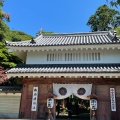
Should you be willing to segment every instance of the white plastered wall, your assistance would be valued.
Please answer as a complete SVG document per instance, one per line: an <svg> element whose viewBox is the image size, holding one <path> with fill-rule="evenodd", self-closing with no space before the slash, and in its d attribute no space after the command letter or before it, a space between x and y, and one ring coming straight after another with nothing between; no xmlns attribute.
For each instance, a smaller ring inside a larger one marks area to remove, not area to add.
<svg viewBox="0 0 120 120"><path fill-rule="evenodd" d="M94 63L92 64L97 63L119 63L120 61L120 50L118 49L105 49L103 50L79 50L63 51L65 50L61 51L34 51L36 52L32 51L28 52L27 55L26 64L90 64ZM84 60L83 55L87 53L88 54L96 53L100 53L100 60L91 60L88 58L89 59L85 59ZM69 53L73 55L75 54L79 54L80 52L81 56L80 60L72 58L72 60L65 60L65 54L68 54ZM47 54L58 54L60 55L60 59L58 60L50 61L48 60L47 62Z"/></svg>
<svg viewBox="0 0 120 120"><path fill-rule="evenodd" d="M20 101L21 99L21 93L14 93L16 94L10 93L5 94L7 93L0 93L0 119L9 119L7 118L11 119L9 118L15 119L16 117L16 120L19 116Z"/></svg>

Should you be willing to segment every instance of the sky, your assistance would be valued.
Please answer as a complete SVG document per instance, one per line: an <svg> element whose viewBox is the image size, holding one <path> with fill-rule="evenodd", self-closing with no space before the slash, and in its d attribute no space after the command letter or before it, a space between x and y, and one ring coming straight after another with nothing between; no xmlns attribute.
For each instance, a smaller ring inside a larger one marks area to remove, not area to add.
<svg viewBox="0 0 120 120"><path fill-rule="evenodd" d="M11 22L7 23L11 30L19 30L24 32L33 36L36 36L36 33L41 29L45 31L51 31L55 33L69 33L84 32L88 32L90 31L90 27L86 25L87 22L92 14L94 14L98 7L104 4L108 4L106 2L106 0L5 0L4 4L3 11L10 14L10 21Z"/></svg>

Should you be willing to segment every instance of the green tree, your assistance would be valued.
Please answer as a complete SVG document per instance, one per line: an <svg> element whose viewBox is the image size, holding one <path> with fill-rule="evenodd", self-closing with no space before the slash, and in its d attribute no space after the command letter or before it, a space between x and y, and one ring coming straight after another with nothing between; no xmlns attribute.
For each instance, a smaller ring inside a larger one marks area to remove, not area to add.
<svg viewBox="0 0 120 120"><path fill-rule="evenodd" d="M120 0L112 0L110 1L109 1L111 6L115 6L116 7L120 5ZM109 0L107 0L107 1L108 1Z"/></svg>
<svg viewBox="0 0 120 120"><path fill-rule="evenodd" d="M6 79L7 77L5 73L6 70L16 66L18 64L24 62L19 58L13 53L11 52L8 52L8 50L5 45L5 40L14 41L30 40L32 37L32 36L20 31L14 30L10 30L9 26L7 26L6 22L10 22L10 18L9 14L6 13L2 11L3 3L4 5L4 0L0 0L0 74L1 78L0 81L0 85L8 85L6 86L10 85L11 87L11 85L15 86L17 83L17 79L19 78L11 78L8 80ZM2 82L1 80L2 78Z"/></svg>
<svg viewBox="0 0 120 120"><path fill-rule="evenodd" d="M41 29L42 30L39 30L36 34L36 36L39 36L41 34L54 34L54 32L50 31L45 31Z"/></svg>
<svg viewBox="0 0 120 120"><path fill-rule="evenodd" d="M10 15L2 11L3 3L4 5L4 0L0 0L0 20L6 19L8 21L10 21ZM2 21L0 21L0 22L1 22Z"/></svg>
<svg viewBox="0 0 120 120"><path fill-rule="evenodd" d="M14 30L9 30L11 29L7 26L6 21L9 22L10 22L10 18L8 14L2 11L3 3L4 5L4 0L0 0L0 66L4 67L6 69L12 68L13 67L20 63L22 63L22 60L16 56L15 55L15 54L11 52L9 54L8 50L5 45L5 40L16 41L29 40L33 37L29 35L28 35L25 33L20 31Z"/></svg>
<svg viewBox="0 0 120 120"><path fill-rule="evenodd" d="M116 29L115 27L115 31L116 31L118 36L120 36L120 27L119 25Z"/></svg>
<svg viewBox="0 0 120 120"><path fill-rule="evenodd" d="M2 0L0 2L0 66L4 67L5 68L9 68L13 67L18 63L22 61L17 57L14 57L15 55L13 53L9 53L6 47L5 48L4 40L6 37L6 36L10 31L9 27L6 25L5 20L9 21L10 20L8 16L7 17L7 13L3 12L2 9L4 1ZM13 59L13 58L15 59L15 63ZM17 63L16 60L16 59L18 59Z"/></svg>
<svg viewBox="0 0 120 120"><path fill-rule="evenodd" d="M95 14L91 15L87 23L88 26L90 26L92 31L105 31L109 29L109 25L113 25L114 24L116 19L120 14L120 12L114 9L109 8L107 5L103 5L99 7L98 6L97 12L96 10ZM117 28L118 24L116 24L116 26Z"/></svg>

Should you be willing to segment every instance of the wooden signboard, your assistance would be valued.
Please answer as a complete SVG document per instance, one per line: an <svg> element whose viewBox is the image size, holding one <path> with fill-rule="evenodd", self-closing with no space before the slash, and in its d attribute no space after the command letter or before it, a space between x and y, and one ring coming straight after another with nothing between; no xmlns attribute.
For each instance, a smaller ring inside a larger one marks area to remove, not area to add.
<svg viewBox="0 0 120 120"><path fill-rule="evenodd" d="M110 88L110 92L111 104L111 111L116 111L116 106L115 93L115 89L114 88Z"/></svg>
<svg viewBox="0 0 120 120"><path fill-rule="evenodd" d="M38 87L33 87L33 91L32 104L31 111L36 111L37 109L37 105L38 93Z"/></svg>

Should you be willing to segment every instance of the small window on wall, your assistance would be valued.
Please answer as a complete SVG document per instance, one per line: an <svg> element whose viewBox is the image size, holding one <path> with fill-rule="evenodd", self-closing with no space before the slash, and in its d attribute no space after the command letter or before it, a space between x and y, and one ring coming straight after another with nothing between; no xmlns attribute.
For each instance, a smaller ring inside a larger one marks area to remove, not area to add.
<svg viewBox="0 0 120 120"><path fill-rule="evenodd" d="M52 54L50 54L50 60L49 61L53 60L52 59Z"/></svg>
<svg viewBox="0 0 120 120"><path fill-rule="evenodd" d="M67 53L65 53L64 60L65 61L67 61Z"/></svg>
<svg viewBox="0 0 120 120"><path fill-rule="evenodd" d="M62 54L47 54L47 61L62 61Z"/></svg>
<svg viewBox="0 0 120 120"><path fill-rule="evenodd" d="M100 58L100 53L98 53L98 58L99 62L100 60L101 56Z"/></svg>
<svg viewBox="0 0 120 120"><path fill-rule="evenodd" d="M88 53L86 53L86 61L88 61Z"/></svg>
<svg viewBox="0 0 120 120"><path fill-rule="evenodd" d="M92 61L94 61L94 53L92 53Z"/></svg>
<svg viewBox="0 0 120 120"><path fill-rule="evenodd" d="M99 60L98 59L97 53L95 53L95 61Z"/></svg>
<svg viewBox="0 0 120 120"><path fill-rule="evenodd" d="M83 61L87 60L85 58L85 53L83 53Z"/></svg>
<svg viewBox="0 0 120 120"><path fill-rule="evenodd" d="M55 61L57 61L57 54L55 54Z"/></svg>
<svg viewBox="0 0 120 120"><path fill-rule="evenodd" d="M70 55L70 61L72 61L72 52Z"/></svg>
<svg viewBox="0 0 120 120"><path fill-rule="evenodd" d="M89 53L89 61L91 61L91 53Z"/></svg>
<svg viewBox="0 0 120 120"><path fill-rule="evenodd" d="M70 60L70 56L68 52L68 62Z"/></svg>
<svg viewBox="0 0 120 120"><path fill-rule="evenodd" d="M49 61L49 54L47 54L47 61Z"/></svg>
<svg viewBox="0 0 120 120"><path fill-rule="evenodd" d="M52 54L52 61L54 61L54 54Z"/></svg>
<svg viewBox="0 0 120 120"><path fill-rule="evenodd" d="M59 53L58 56L58 62L60 58L60 57Z"/></svg>
<svg viewBox="0 0 120 120"><path fill-rule="evenodd" d="M76 53L76 61L78 61L78 53Z"/></svg>
<svg viewBox="0 0 120 120"><path fill-rule="evenodd" d="M81 59L81 53L79 53L79 62Z"/></svg>

